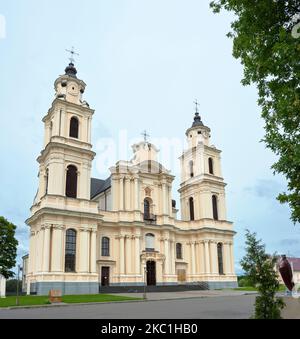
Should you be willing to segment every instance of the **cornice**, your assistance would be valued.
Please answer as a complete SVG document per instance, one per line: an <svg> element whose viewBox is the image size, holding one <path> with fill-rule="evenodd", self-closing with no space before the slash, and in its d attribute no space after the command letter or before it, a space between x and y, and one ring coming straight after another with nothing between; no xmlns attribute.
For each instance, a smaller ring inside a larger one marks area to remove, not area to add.
<svg viewBox="0 0 300 339"><path fill-rule="evenodd" d="M25 221L26 224L29 225L43 215L46 214L56 215L69 217L70 216L74 217L75 216L81 218L91 219L95 221L102 222L103 220L103 215L94 213L87 212L83 212L71 210L66 210L54 208L47 207L43 207L32 215L32 216Z"/></svg>
<svg viewBox="0 0 300 339"><path fill-rule="evenodd" d="M92 145L88 143L82 142L78 142L78 146L72 145L66 143L62 143L55 141L50 141L43 150L42 150L40 155L38 156L37 161L40 163L44 157L46 157L47 154L51 149L56 147L62 149L66 149L71 150L77 152L84 153L88 155L93 159L96 155L94 151L83 148L80 147L80 143L82 145L86 145L90 147L92 147ZM53 136L52 138L54 137L61 138L64 140L68 139L67 138L60 136Z"/></svg>

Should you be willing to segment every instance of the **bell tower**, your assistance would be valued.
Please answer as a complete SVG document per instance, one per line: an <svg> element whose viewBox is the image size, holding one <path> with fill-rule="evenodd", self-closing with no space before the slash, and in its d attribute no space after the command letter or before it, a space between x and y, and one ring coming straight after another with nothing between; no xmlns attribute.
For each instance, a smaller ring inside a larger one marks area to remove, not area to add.
<svg viewBox="0 0 300 339"><path fill-rule="evenodd" d="M41 199L46 195L51 195L90 200L90 180L91 164L95 154L92 150L91 139L91 123L94 110L91 109L86 101L82 98L86 85L83 81L77 78L77 71L74 65L74 60L72 57L69 64L65 69L65 73L57 78L54 84L55 94L55 98L50 109L42 121L44 122L44 148L38 158L39 166L39 186L37 194L35 198L34 205L38 204Z"/></svg>
<svg viewBox="0 0 300 339"><path fill-rule="evenodd" d="M198 220L203 219L226 220L225 193L225 184L222 177L221 168L221 160L220 153L222 152L210 143L210 128L204 125L199 114L196 102L196 110L193 123L191 127L187 129L186 134L188 147L183 153L180 158L181 168L181 182L179 191L181 204L181 216L183 220Z"/></svg>

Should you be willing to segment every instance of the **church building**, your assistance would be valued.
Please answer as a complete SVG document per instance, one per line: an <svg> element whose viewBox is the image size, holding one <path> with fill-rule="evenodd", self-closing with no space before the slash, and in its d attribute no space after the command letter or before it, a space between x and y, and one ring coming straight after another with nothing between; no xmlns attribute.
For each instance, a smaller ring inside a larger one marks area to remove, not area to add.
<svg viewBox="0 0 300 339"><path fill-rule="evenodd" d="M77 71L72 60L65 70L65 74L58 77L54 83L55 95L52 105L43 119L44 127L44 146L37 160L39 164L39 186L31 210L31 215L26 221L30 229L29 255L26 259L26 285L28 294L47 295L50 289L60 289L63 294L95 294L109 289L139 290L145 285L166 290L179 287L206 289L236 287L237 283L234 267L233 238L235 234L232 222L226 220L225 185L222 177L220 151L210 143L210 128L204 125L197 110L191 125L185 132L188 146L179 159L181 166L180 200L181 218L177 218L176 202L172 198L172 184L175 177L157 160L159 149L146 139L132 146L133 156L130 161L120 160L110 168L110 176L104 180L91 177L92 162L95 156L91 142L91 127L94 111L83 98L86 84L77 77Z"/></svg>

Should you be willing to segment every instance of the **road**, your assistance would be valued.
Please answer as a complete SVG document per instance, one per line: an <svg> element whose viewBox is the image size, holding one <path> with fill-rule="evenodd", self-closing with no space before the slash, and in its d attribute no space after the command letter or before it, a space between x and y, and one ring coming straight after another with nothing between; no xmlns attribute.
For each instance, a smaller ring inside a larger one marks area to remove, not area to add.
<svg viewBox="0 0 300 339"><path fill-rule="evenodd" d="M187 299L161 300L154 300L134 302L82 305L75 305L20 309L0 309L0 319L58 319L62 318L89 319L225 319L249 318L253 311L255 295L240 295L238 296L196 297Z"/></svg>

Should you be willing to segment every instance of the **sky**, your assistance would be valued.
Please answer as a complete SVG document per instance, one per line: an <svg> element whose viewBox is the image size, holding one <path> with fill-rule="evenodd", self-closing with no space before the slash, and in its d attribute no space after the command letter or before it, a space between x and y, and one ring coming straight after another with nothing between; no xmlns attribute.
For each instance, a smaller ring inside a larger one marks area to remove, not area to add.
<svg viewBox="0 0 300 339"><path fill-rule="evenodd" d="M213 14L209 7L209 1L189 0L128 0L50 1L17 0L3 3L0 10L0 72L2 89L0 95L1 132L0 137L0 214L17 225L18 251L18 263L28 250L29 228L24 222L30 215L30 210L38 185L38 166L36 159L43 147L43 124L41 120L49 108L54 97L53 83L57 77L63 73L68 61L67 49L73 46L80 55L76 57L77 76L87 84L85 99L95 111L92 128L93 150L98 153L93 163L92 176L100 178L108 177L108 168L118 159L130 160L131 156L130 146L133 141L140 140L142 131L146 129L152 142L157 141L159 148L164 140L185 140L185 130L191 126L194 114L194 99L199 100L202 122L211 128L211 142L222 151L222 172L227 185L226 190L228 219L234 222L235 238L235 264L237 273L241 272L239 261L244 254L245 228L255 231L265 244L268 252L300 256L300 227L290 222L290 212L287 205L280 205L275 196L286 189L286 181L281 175L274 175L271 166L277 158L261 141L264 134L264 125L257 102L257 89L253 86L245 87L241 85L243 69L239 61L232 57L232 41L226 35L234 18L230 13ZM179 157L183 149L178 147L166 165L162 156L162 163L176 175L173 187L173 196L179 205ZM105 156L110 141L114 143L116 152L109 159Z"/></svg>

